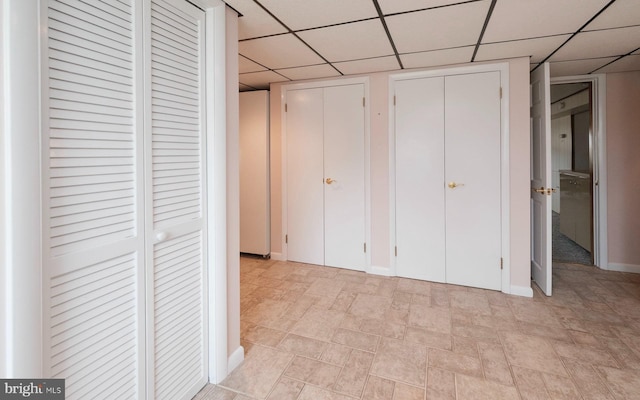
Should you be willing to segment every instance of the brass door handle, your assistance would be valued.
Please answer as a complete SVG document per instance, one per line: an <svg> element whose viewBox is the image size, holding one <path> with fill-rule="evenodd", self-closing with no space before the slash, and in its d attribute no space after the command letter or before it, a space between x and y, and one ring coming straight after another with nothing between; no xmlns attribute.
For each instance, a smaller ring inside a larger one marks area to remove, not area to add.
<svg viewBox="0 0 640 400"><path fill-rule="evenodd" d="M544 187L540 187L539 189L535 189L533 190L537 193L544 194L546 191Z"/></svg>
<svg viewBox="0 0 640 400"><path fill-rule="evenodd" d="M458 183L451 181L453 182L449 182L448 185L449 188L454 189L457 187L462 186L464 186L464 184Z"/></svg>
<svg viewBox="0 0 640 400"><path fill-rule="evenodd" d="M335 180L334 180L331 178L326 178L326 184L330 184L329 185L337 181Z"/></svg>

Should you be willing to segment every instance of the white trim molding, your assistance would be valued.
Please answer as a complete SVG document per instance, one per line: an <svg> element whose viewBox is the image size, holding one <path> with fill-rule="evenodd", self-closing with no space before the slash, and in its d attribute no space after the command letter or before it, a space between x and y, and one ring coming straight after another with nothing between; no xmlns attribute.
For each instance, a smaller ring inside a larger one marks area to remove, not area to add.
<svg viewBox="0 0 640 400"><path fill-rule="evenodd" d="M531 286L527 287L525 286L521 286L511 285L510 288L510 294L513 295L527 297L532 298L533 296L533 290Z"/></svg>
<svg viewBox="0 0 640 400"><path fill-rule="evenodd" d="M271 252L270 255L270 259L278 261L286 261L281 252Z"/></svg>
<svg viewBox="0 0 640 400"><path fill-rule="evenodd" d="M608 268L606 268L607 270L612 271L622 272L633 273L639 273L640 275L640 265L633 264L615 263L608 263Z"/></svg>
<svg viewBox="0 0 640 400"><path fill-rule="evenodd" d="M243 346L239 346L236 350L231 353L231 354L228 358L228 365L227 367L228 371L232 371L241 364L244 360L244 350Z"/></svg>

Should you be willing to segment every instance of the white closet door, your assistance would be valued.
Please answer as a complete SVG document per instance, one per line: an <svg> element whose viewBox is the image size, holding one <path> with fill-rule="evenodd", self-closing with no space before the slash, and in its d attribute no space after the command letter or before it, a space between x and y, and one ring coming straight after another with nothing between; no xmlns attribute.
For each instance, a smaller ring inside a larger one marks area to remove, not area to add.
<svg viewBox="0 0 640 400"><path fill-rule="evenodd" d="M501 290L501 164L500 72L487 72L464 75L446 76L445 81L445 177L447 185L454 184L458 186L446 188L446 242L447 282L475 287Z"/></svg>
<svg viewBox="0 0 640 400"><path fill-rule="evenodd" d="M364 146L365 142L364 93L364 86L360 84L342 86L328 87L324 89L324 228L324 253L325 265L360 270L364 270L366 262L365 251L365 156Z"/></svg>
<svg viewBox="0 0 640 400"><path fill-rule="evenodd" d="M395 129L396 133L396 239L397 248L396 269L398 276L441 282L445 282L445 222L444 211L445 207L444 172L444 77L436 77L401 81L396 83Z"/></svg>
<svg viewBox="0 0 640 400"><path fill-rule="evenodd" d="M66 399L145 399L144 324L143 216L142 131L141 106L136 100L139 93L137 39L134 27L138 13L129 1L109 2L62 0L44 2L47 29L43 44L43 147L42 159L43 177L43 252L44 376L66 379ZM34 103L34 119L39 109Z"/></svg>
<svg viewBox="0 0 640 400"><path fill-rule="evenodd" d="M149 395L156 399L191 399L207 382L207 316L206 236L204 207L206 203L205 172L206 163L205 144L204 42L204 12L183 0L153 0L150 6L150 83L150 119L147 131L148 192L147 223L147 294Z"/></svg>
<svg viewBox="0 0 640 400"><path fill-rule="evenodd" d="M287 233L288 237L287 256L288 260L320 265L324 265L324 216L323 171L324 167L323 154L323 88L292 90L287 92L286 132L287 136Z"/></svg>

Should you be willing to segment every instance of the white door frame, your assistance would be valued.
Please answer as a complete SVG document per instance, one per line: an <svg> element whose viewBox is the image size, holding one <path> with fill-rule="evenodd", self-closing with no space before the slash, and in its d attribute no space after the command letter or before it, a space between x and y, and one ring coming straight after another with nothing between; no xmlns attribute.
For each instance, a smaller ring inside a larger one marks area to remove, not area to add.
<svg viewBox="0 0 640 400"><path fill-rule="evenodd" d="M395 171L396 154L395 143L395 115L394 104L395 82L403 80L437 77L495 71L500 71L502 93L501 110L501 200L502 204L501 217L501 242L503 262L501 289L503 293L511 294L510 269L510 186L509 130L509 63L496 63L448 68L432 70L391 74L389 80L388 102L389 106L389 198L390 232L389 253L392 259L390 263L391 267L391 275L397 275L395 254L396 248L396 226L395 215L396 203L395 188L396 184Z"/></svg>
<svg viewBox="0 0 640 400"><path fill-rule="evenodd" d="M282 132L281 141L282 161L282 173L281 177L282 187L282 234L280 239L282 252L280 257L284 260L288 260L288 255L286 239L288 222L287 183L287 137L286 112L287 92L293 90L330 87L333 86L343 86L357 84L363 84L364 88L365 104L364 119L365 117L365 141L364 145L365 157L365 240L368 245L367 248L365 263L365 272L371 273L371 215L370 200L371 196L370 187L370 114L369 77L357 77L353 78L326 80L286 84L281 86L281 110ZM278 239L272 238L273 242Z"/></svg>
<svg viewBox="0 0 640 400"><path fill-rule="evenodd" d="M591 107L592 113L593 145L592 153L593 193L593 245L594 265L605 270L609 270L607 230L607 195L606 142L606 74L591 74L551 78L550 84L559 84L589 82L592 88L592 102ZM551 140L551 132L547 132L547 139Z"/></svg>

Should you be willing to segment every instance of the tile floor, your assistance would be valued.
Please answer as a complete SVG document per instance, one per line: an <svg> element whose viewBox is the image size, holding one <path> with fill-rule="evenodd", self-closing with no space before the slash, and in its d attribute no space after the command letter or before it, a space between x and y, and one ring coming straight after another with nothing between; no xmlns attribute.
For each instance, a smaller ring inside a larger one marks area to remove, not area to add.
<svg viewBox="0 0 640 400"><path fill-rule="evenodd" d="M246 353L244 362L218 386L208 385L195 398L201 400L235 400L258 399L281 400L326 400L523 399L640 399L640 275L601 271L593 267L563 264L554 265L554 296L546 297L534 286L534 297L530 299L484 290L393 277L389 278L346 270L293 263L241 258L241 337Z"/></svg>

